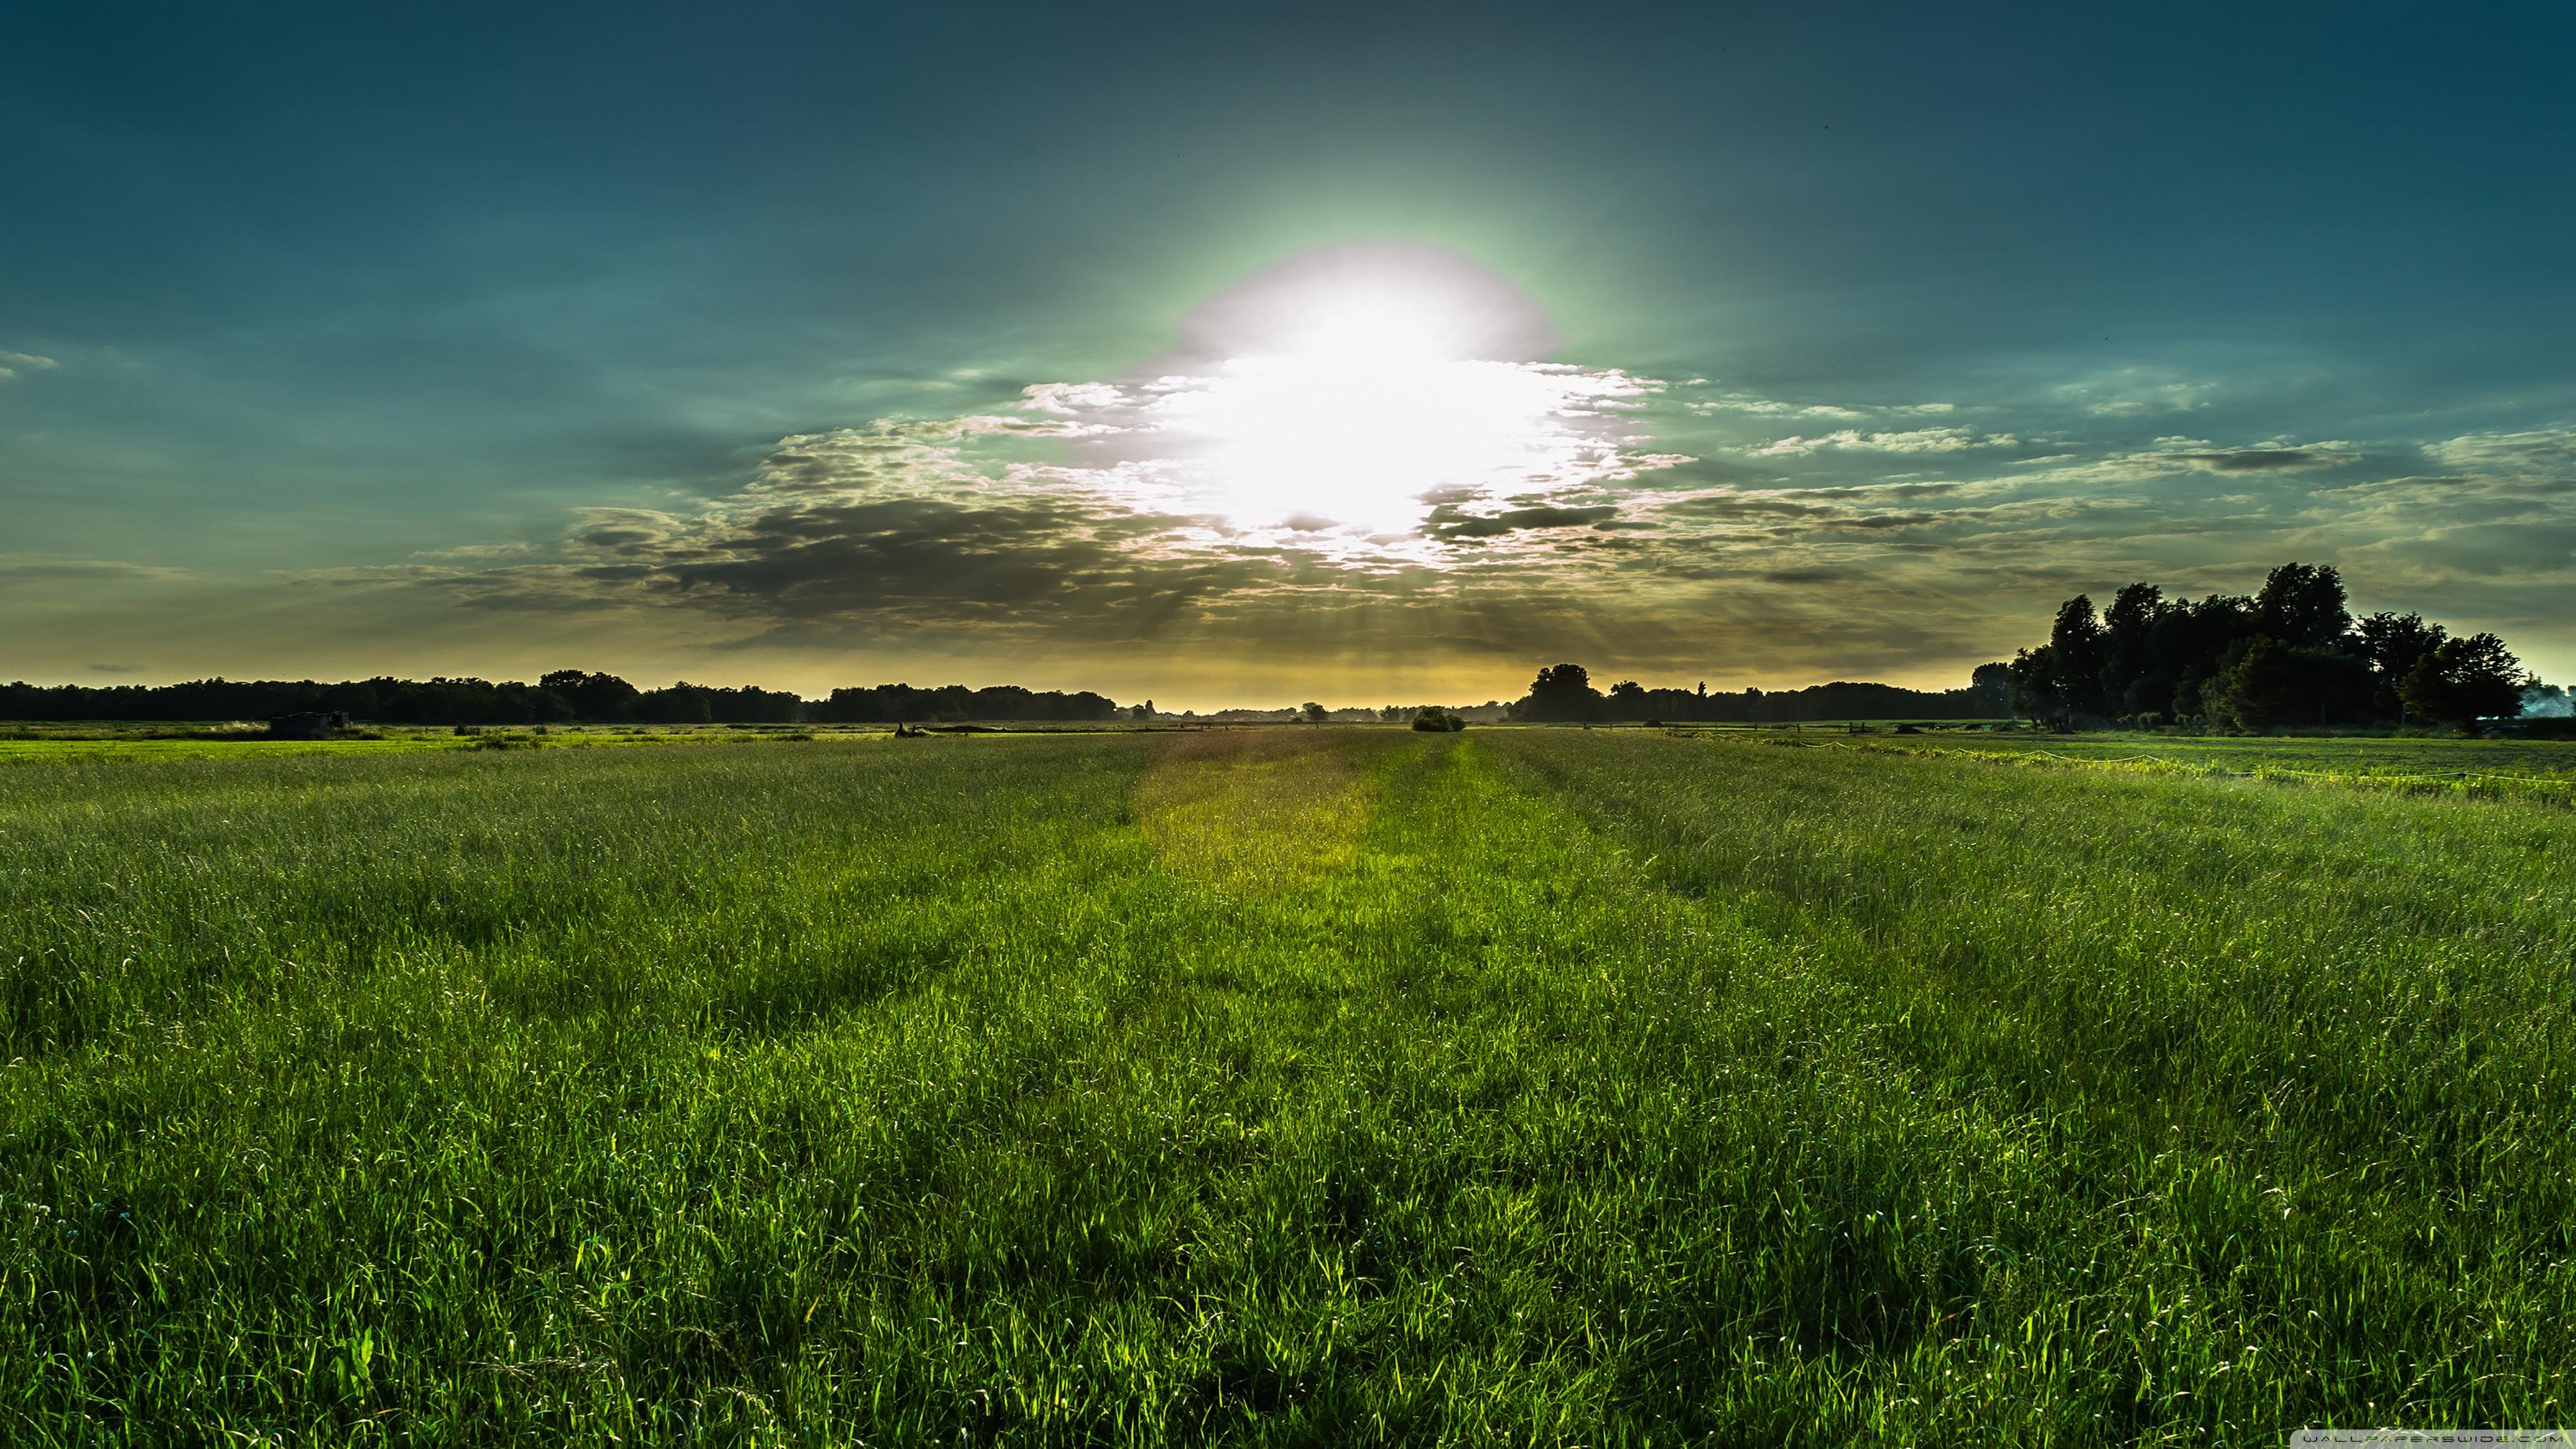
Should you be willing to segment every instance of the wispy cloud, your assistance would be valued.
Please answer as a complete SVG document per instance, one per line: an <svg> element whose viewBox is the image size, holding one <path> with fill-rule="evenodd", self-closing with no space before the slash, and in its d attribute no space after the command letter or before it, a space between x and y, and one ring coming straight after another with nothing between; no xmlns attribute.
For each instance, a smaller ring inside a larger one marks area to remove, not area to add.
<svg viewBox="0 0 2576 1449"><path fill-rule="evenodd" d="M1980 434L1968 428L1947 427L1863 433L1854 429L1813 436L1789 436L1750 450L1756 457L1809 456L1827 450L1858 451L1897 454L1926 454L1955 453L1975 449L2020 447L2020 439L2011 433Z"/></svg>
<svg viewBox="0 0 2576 1449"><path fill-rule="evenodd" d="M1765 417L1795 417L1854 421L1880 414L1900 416L1938 416L1957 412L1957 405L1945 401L1877 406L1816 402L1801 403L1761 397L1755 394L1737 392L1688 402L1689 411L1703 415L1736 414Z"/></svg>
<svg viewBox="0 0 2576 1449"><path fill-rule="evenodd" d="M2561 478L2576 478L2576 428L2547 428L2527 431L2471 433L2423 445L2424 453L2442 466L2467 472L2519 476L2552 475Z"/></svg>
<svg viewBox="0 0 2576 1449"><path fill-rule="evenodd" d="M2105 418L2138 418L2193 412L2212 406L2222 390L2218 382L2203 378L2180 377L2161 369L2126 366L2056 386L2052 391L2058 400L2081 407L2087 415Z"/></svg>
<svg viewBox="0 0 2576 1449"><path fill-rule="evenodd" d="M12 351L0 351L0 380L13 378L26 371L46 371L58 369L60 365L55 359L41 355Z"/></svg>
<svg viewBox="0 0 2576 1449"><path fill-rule="evenodd" d="M168 581L188 577L188 571L174 567L121 560L28 553L0 553L0 586L23 583L80 582L119 583L147 583Z"/></svg>

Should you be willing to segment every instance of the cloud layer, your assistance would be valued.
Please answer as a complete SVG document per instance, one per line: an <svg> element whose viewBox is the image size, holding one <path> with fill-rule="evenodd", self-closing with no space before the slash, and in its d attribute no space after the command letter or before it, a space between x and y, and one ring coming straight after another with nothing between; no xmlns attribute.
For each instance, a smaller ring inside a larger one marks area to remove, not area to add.
<svg viewBox="0 0 2576 1449"><path fill-rule="evenodd" d="M2146 577L2183 589L2248 587L2268 564L2293 555L2344 562L2362 599L2509 619L2539 585L2575 584L2576 496L2567 486L2576 435L2551 431L2472 433L2406 446L2276 437L2236 443L2175 434L2128 446L2022 426L1857 427L1811 438L1761 437L1762 409L1703 406L1705 383L1670 385L1619 371L1503 363L1550 399L1537 427L1550 439L1520 466L1402 496L1406 527L1365 529L1332 514L1227 509L1221 479L1175 419L1227 382L1222 373L1031 385L1014 407L942 419L887 420L782 439L740 489L682 509L584 509L542 557L415 563L384 583L441 590L476 612L694 617L745 649L877 648L889 642L1002 657L1097 657L1140 648L1341 668L1358 658L1436 674L1564 656L1638 672L1771 679L1829 673L1934 679L2027 641L2058 597ZM1918 404L1850 405L1866 419L1922 416ZM1697 426L1685 453L1660 438Z"/></svg>

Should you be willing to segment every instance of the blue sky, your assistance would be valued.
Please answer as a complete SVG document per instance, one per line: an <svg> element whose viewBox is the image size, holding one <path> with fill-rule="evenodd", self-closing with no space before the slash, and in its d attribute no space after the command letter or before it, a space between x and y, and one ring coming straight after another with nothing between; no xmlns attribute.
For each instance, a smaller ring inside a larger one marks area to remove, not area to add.
<svg viewBox="0 0 2576 1449"><path fill-rule="evenodd" d="M2576 673L2575 125L2563 88L2576 12L2543 5L2454 14L2380 7L1629 7L1207 7L17 7L0 20L0 372L0 675L79 680L399 671L523 675L558 666L811 688L897 677L1086 686L1172 704L1508 695L1557 657L1659 682L1950 681L2034 638L2059 598L2146 577L2183 590L2245 589L2285 558L2340 563L2357 602L2499 631L2550 678ZM1492 306L1545 319L1540 342L1427 390L1252 389L1192 342L1226 304L1316 258L1432 258ZM1459 434L1535 387L1547 392L1520 477ZM1288 440L1331 519L1279 468L1239 469L1247 439ZM1171 411L1236 420L1176 453Z"/></svg>

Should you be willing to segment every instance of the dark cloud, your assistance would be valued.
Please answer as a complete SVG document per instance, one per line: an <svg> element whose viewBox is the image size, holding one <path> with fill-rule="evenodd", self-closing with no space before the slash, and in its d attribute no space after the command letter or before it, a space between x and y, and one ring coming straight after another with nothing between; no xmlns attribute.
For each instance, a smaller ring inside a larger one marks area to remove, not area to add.
<svg viewBox="0 0 2576 1449"><path fill-rule="evenodd" d="M2303 470L2332 466L2353 460L2349 451L2312 448L2280 448L2180 452L2164 455L2181 464L2217 473L2260 473Z"/></svg>
<svg viewBox="0 0 2576 1449"><path fill-rule="evenodd" d="M1534 506L1510 509L1491 515L1468 514L1452 504L1441 504L1430 511L1421 530L1426 537L1448 541L1497 537L1519 531L1594 526L1615 518L1619 510L1614 506L1568 507L1560 506Z"/></svg>
<svg viewBox="0 0 2576 1449"><path fill-rule="evenodd" d="M1678 499L1661 505L1657 511L1668 515L1715 520L1758 519L1805 519L1834 517L1843 510L1828 505L1779 494L1734 494L1728 493Z"/></svg>
<svg viewBox="0 0 2576 1449"><path fill-rule="evenodd" d="M547 607L624 602L677 602L757 621L912 621L1126 637L1147 635L1212 596L1240 594L1294 582L1295 571L1279 558L1254 555L1163 557L1134 545L1187 521L1026 499L978 506L943 499L893 498L801 504L664 526L640 520L595 524L573 534L574 545L600 551L602 562L490 570L458 577L456 584L483 607Z"/></svg>

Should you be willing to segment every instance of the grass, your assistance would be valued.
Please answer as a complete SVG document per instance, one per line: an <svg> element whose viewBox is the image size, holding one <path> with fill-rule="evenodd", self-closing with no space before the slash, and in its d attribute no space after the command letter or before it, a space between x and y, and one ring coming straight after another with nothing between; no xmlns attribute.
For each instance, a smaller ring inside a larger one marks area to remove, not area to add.
<svg viewBox="0 0 2576 1449"><path fill-rule="evenodd" d="M2576 741L2410 736L2176 738L2157 735L2090 735L2077 737L2008 734L1890 742L1862 741L1858 748L1889 749L2013 764L2254 778L2281 783L2392 791L2409 794L2520 800L2539 804L2576 805ZM1777 743L1814 745L1832 742L1774 736Z"/></svg>
<svg viewBox="0 0 2576 1449"><path fill-rule="evenodd" d="M2204 772L2002 767L1953 754L1796 748L1643 731L1275 731L932 740L33 762L0 774L0 1422L12 1443L1720 1443L2277 1444L2296 1425L2555 1426L2575 1420L2576 813L2551 804L2303 787Z"/></svg>

